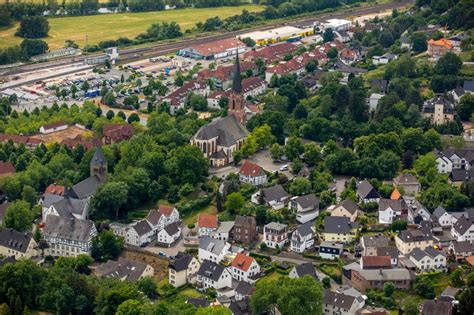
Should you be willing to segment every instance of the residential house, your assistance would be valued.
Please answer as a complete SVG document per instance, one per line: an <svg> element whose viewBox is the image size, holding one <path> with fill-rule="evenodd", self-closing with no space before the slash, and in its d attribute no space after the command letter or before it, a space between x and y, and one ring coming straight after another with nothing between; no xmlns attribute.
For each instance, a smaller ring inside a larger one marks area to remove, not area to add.
<svg viewBox="0 0 474 315"><path fill-rule="evenodd" d="M241 124L235 115L230 115L224 118L219 118L201 127L194 136L190 140L191 145L199 147L203 153L205 157L209 159L211 167L220 167L233 162L233 157L234 153L241 149L249 131Z"/></svg>
<svg viewBox="0 0 474 315"><path fill-rule="evenodd" d="M397 248L394 246L387 246L385 247L378 247L376 250L376 256L389 256L392 266L397 266L398 264L399 253Z"/></svg>
<svg viewBox="0 0 474 315"><path fill-rule="evenodd" d="M352 242L356 235L358 225L357 222L350 222L350 219L346 217L335 217L329 216L324 218L324 228L322 236L325 241L333 242L337 242L348 243Z"/></svg>
<svg viewBox="0 0 474 315"><path fill-rule="evenodd" d="M193 305L196 308L206 308L210 306L210 303L208 299L206 298L188 298L185 303Z"/></svg>
<svg viewBox="0 0 474 315"><path fill-rule="evenodd" d="M385 283L390 282L394 284L396 289L406 290L410 289L412 281L414 280L414 275L407 269L403 268L381 269L362 269L359 267L355 267L349 265L350 271L350 284L357 290L363 293L370 289L374 289L383 290ZM345 278L344 281L348 281Z"/></svg>
<svg viewBox="0 0 474 315"><path fill-rule="evenodd" d="M223 260L225 255L229 253L231 245L225 241L216 239L208 236L204 236L199 239L198 257L200 262L207 260L212 262L219 263Z"/></svg>
<svg viewBox="0 0 474 315"><path fill-rule="evenodd" d="M251 216L245 216L237 215L234 222L233 235L233 240L236 242L240 242L244 244L248 244L252 243L256 239L258 235L255 217Z"/></svg>
<svg viewBox="0 0 474 315"><path fill-rule="evenodd" d="M349 218L351 222L355 222L357 218L358 214L359 210L360 212L358 205L353 201L349 199L347 199L333 207L330 211L331 216L338 217L347 217Z"/></svg>
<svg viewBox="0 0 474 315"><path fill-rule="evenodd" d="M0 178L3 177L8 177L14 175L15 171L15 168L11 162L8 162L0 161Z"/></svg>
<svg viewBox="0 0 474 315"><path fill-rule="evenodd" d="M411 174L407 173L402 173L397 177L393 179L393 182L396 187L402 187L404 191L404 194L413 196L417 194L421 191L421 185L415 176Z"/></svg>
<svg viewBox="0 0 474 315"><path fill-rule="evenodd" d="M197 284L204 289L208 289L212 288L216 290L227 288L231 288L232 284L232 276L229 270L225 267L214 262L208 260L204 260L201 265L198 271L197 276Z"/></svg>
<svg viewBox="0 0 474 315"><path fill-rule="evenodd" d="M373 236L362 236L360 241L362 249L363 249L362 254L362 255L367 256L377 256L377 248L384 247L388 247L390 243L390 239L388 237L381 235L377 235Z"/></svg>
<svg viewBox="0 0 474 315"><path fill-rule="evenodd" d="M375 65L380 65L387 64L392 61L398 59L398 55L396 55L391 53L387 53L381 56L373 56L372 59L372 63Z"/></svg>
<svg viewBox="0 0 474 315"><path fill-rule="evenodd" d="M192 255L187 253L180 252L173 258L175 259L170 260L169 267L169 283L173 286L177 288L189 283L194 283L196 280L197 273L200 267L199 261Z"/></svg>
<svg viewBox="0 0 474 315"><path fill-rule="evenodd" d="M176 113L180 109L184 108L184 106L188 98L192 93L200 95L205 97L209 94L210 90L206 83L202 81L191 81L185 83L180 87L163 98L162 102L167 102L170 106L170 110L172 114Z"/></svg>
<svg viewBox="0 0 474 315"><path fill-rule="evenodd" d="M446 287L440 295L440 296L439 300L451 302L455 300L457 295L460 291L461 289L448 286L449 287Z"/></svg>
<svg viewBox="0 0 474 315"><path fill-rule="evenodd" d="M39 132L43 134L47 134L52 133L58 131L65 130L68 128L68 124L65 122L61 121L53 123L44 125L40 127Z"/></svg>
<svg viewBox="0 0 474 315"><path fill-rule="evenodd" d="M117 143L125 140L129 140L134 134L134 129L132 125L128 124L106 124L103 128L103 143L108 144Z"/></svg>
<svg viewBox="0 0 474 315"><path fill-rule="evenodd" d="M360 293L353 289L351 289L359 294L356 295L352 295L345 292L340 292L328 290L326 292L323 299L323 315L354 315L365 306L365 299Z"/></svg>
<svg viewBox="0 0 474 315"><path fill-rule="evenodd" d="M125 243L130 245L137 246L143 246L151 242L156 236L151 226L146 219L134 223L127 228L125 239Z"/></svg>
<svg viewBox="0 0 474 315"><path fill-rule="evenodd" d="M19 135L9 135L0 133L0 142L3 143L7 142L11 140L16 146L20 144L24 144L27 149L32 150L33 150L39 145L44 142L40 139L37 139L37 138Z"/></svg>
<svg viewBox="0 0 474 315"><path fill-rule="evenodd" d="M238 281L242 281L250 283L255 283L259 274L260 274L261 270L260 266L254 258L242 253L237 253L236 257L232 261L230 270L233 278Z"/></svg>
<svg viewBox="0 0 474 315"><path fill-rule="evenodd" d="M370 86L373 93L379 93L383 95L384 95L387 93L388 89L388 81L383 79L374 79L370 81Z"/></svg>
<svg viewBox="0 0 474 315"><path fill-rule="evenodd" d="M240 182L247 183L256 186L263 185L267 183L267 175L264 169L257 164L253 163L249 161L245 161L241 168L240 167L239 176Z"/></svg>
<svg viewBox="0 0 474 315"><path fill-rule="evenodd" d="M242 80L242 95L243 95L245 99L254 98L257 96L265 93L267 89L267 82L259 77L249 77Z"/></svg>
<svg viewBox="0 0 474 315"><path fill-rule="evenodd" d="M300 278L305 276L308 275L312 277L316 280L319 280L316 273L315 268L313 264L309 262L305 263L303 263L299 265L294 266L292 270L290 271L289 276L291 278Z"/></svg>
<svg viewBox="0 0 474 315"><path fill-rule="evenodd" d="M134 260L128 260L120 257L118 261L110 260L97 266L95 272L99 277L104 278L113 278L122 281L135 282L144 277L153 277L154 273L154 268L146 263Z"/></svg>
<svg viewBox="0 0 474 315"><path fill-rule="evenodd" d="M438 172L441 173L450 173L454 170L458 169L462 169L469 170L474 164L474 148L466 148L464 149L450 149L443 151L435 151L436 156L437 154Z"/></svg>
<svg viewBox="0 0 474 315"><path fill-rule="evenodd" d="M152 228L154 234L164 229L167 226L174 223L178 223L180 219L179 212L175 207L166 205L160 204L158 210L151 210L148 214L146 219Z"/></svg>
<svg viewBox="0 0 474 315"><path fill-rule="evenodd" d="M411 261L416 265L417 269L423 272L435 270L441 270L446 268L446 254L442 251L437 250L432 247L429 247L424 250L417 248L413 249L413 251L408 256Z"/></svg>
<svg viewBox="0 0 474 315"><path fill-rule="evenodd" d="M219 223L219 227L216 231L211 233L210 236L219 240L228 241L230 238L232 231L234 227L234 221L224 221Z"/></svg>
<svg viewBox="0 0 474 315"><path fill-rule="evenodd" d="M253 286L249 283L245 281L240 281L237 285L235 289L235 294L234 299L237 301L241 301L247 299L249 299L254 292L255 290L254 286Z"/></svg>
<svg viewBox="0 0 474 315"><path fill-rule="evenodd" d="M466 216L462 216L454 223L453 224L451 230L451 235L458 241L474 241L474 224L470 219L465 217Z"/></svg>
<svg viewBox="0 0 474 315"><path fill-rule="evenodd" d="M409 212L411 210L403 199L394 200L390 199L380 199L379 203L378 218L378 222L381 224L391 224L395 221L400 219L407 220L410 216Z"/></svg>
<svg viewBox="0 0 474 315"><path fill-rule="evenodd" d="M30 234L26 233L22 233L14 230L10 228L2 228L0 231L0 256L7 257L12 257L12 255L15 259L26 258L30 258L37 255L37 251L36 250L37 244Z"/></svg>
<svg viewBox="0 0 474 315"><path fill-rule="evenodd" d="M369 110L373 112L375 112L378 106L378 104L381 98L385 96L385 95L378 93L371 93L369 96L368 102L369 104Z"/></svg>
<svg viewBox="0 0 474 315"><path fill-rule="evenodd" d="M44 200L42 204L42 221L45 222L47 217L52 215L64 217L69 218L75 218L84 220L88 218L89 203L89 199L78 199L67 197L63 197L56 195L47 195ZM57 200L48 207L45 206L49 204L49 200Z"/></svg>
<svg viewBox="0 0 474 315"><path fill-rule="evenodd" d="M264 243L270 248L276 248L277 246L281 249L284 246L288 239L288 226L277 222L272 222L264 226Z"/></svg>
<svg viewBox="0 0 474 315"><path fill-rule="evenodd" d="M455 255L456 255L457 259L461 259L470 256L474 255L474 242L472 241L459 241L455 240L453 241L452 241L449 247L450 252Z"/></svg>
<svg viewBox="0 0 474 315"><path fill-rule="evenodd" d="M433 247L433 238L432 234L431 229L424 227L414 230L405 230L401 231L395 238L395 243L398 250L404 255L408 255L413 249L418 248L423 250L429 247Z"/></svg>
<svg viewBox="0 0 474 315"><path fill-rule="evenodd" d="M223 66L222 65L213 70L207 69L201 70L198 74L198 80L204 81L211 80L213 84L215 89L221 92L225 90L228 97L229 88L231 88L235 74L234 70L234 66L230 65ZM245 73L249 72L253 75L257 74L258 68L254 62L244 61L239 60L240 70L241 73ZM245 98L249 95L262 91L263 87L259 85L253 85L252 80L245 82L245 91L244 88L244 83L242 80L242 91L246 93ZM266 89L266 86L263 88Z"/></svg>
<svg viewBox="0 0 474 315"><path fill-rule="evenodd" d="M85 254L90 255L92 247L92 240L97 234L97 229L92 221L73 218L69 218L58 216L48 216L43 229L43 238L49 246L45 251L45 255L50 255L55 257L62 256L77 256L81 254Z"/></svg>
<svg viewBox="0 0 474 315"><path fill-rule="evenodd" d="M331 242L323 241L319 246L319 254L321 258L326 259L333 260L340 257L340 256L343 252L343 244Z"/></svg>
<svg viewBox="0 0 474 315"><path fill-rule="evenodd" d="M438 40L430 39L428 42L428 49L427 54L434 59L438 59L443 56L448 52L451 52L453 49L453 45L451 41L444 38L442 38Z"/></svg>
<svg viewBox="0 0 474 315"><path fill-rule="evenodd" d="M291 236L290 243L290 249L295 252L302 253L314 246L314 236L313 223L309 221L305 223L298 226Z"/></svg>
<svg viewBox="0 0 474 315"><path fill-rule="evenodd" d="M198 215L198 223L197 221L198 234L200 237L205 236L209 236L211 233L216 231L218 227L218 219L217 215L214 215L202 213Z"/></svg>
<svg viewBox="0 0 474 315"><path fill-rule="evenodd" d="M392 266L391 261L391 257L389 256L362 256L360 262L361 269L390 269Z"/></svg>
<svg viewBox="0 0 474 315"><path fill-rule="evenodd" d="M287 192L283 188L280 184L272 187L264 188L252 195L252 202L256 204L260 204L262 203L273 208L275 210L281 209L286 206L289 196Z"/></svg>
<svg viewBox="0 0 474 315"><path fill-rule="evenodd" d="M436 221L442 227L451 227L453 222L452 223L452 218L451 214L446 211L442 206L438 206L434 211L432 215L432 220Z"/></svg>
<svg viewBox="0 0 474 315"><path fill-rule="evenodd" d="M344 63L344 64L349 65L360 60L360 54L357 50L353 49L343 48L345 49L342 49L339 55L340 60Z"/></svg>
<svg viewBox="0 0 474 315"><path fill-rule="evenodd" d="M449 122L454 121L455 113L455 109L453 104L447 99L443 96L437 96L424 102L422 109L422 113L423 117L430 119L431 123L435 125L443 125Z"/></svg>
<svg viewBox="0 0 474 315"><path fill-rule="evenodd" d="M169 246L175 242L177 240L178 240L181 235L181 229L178 224L178 223L175 222L168 225L163 229L159 231L157 235L157 239L158 243L165 244Z"/></svg>
<svg viewBox="0 0 474 315"><path fill-rule="evenodd" d="M284 42L257 50L253 49L246 52L243 56L245 60L254 62L259 59L262 59L266 64L270 64L278 60L282 59L285 55L293 53L299 47L293 43L288 42Z"/></svg>
<svg viewBox="0 0 474 315"><path fill-rule="evenodd" d="M378 203L380 199L380 195L378 193L375 189L368 181L364 180L358 184L356 194L360 202L367 203L372 202L376 202Z"/></svg>
<svg viewBox="0 0 474 315"><path fill-rule="evenodd" d="M314 194L307 194L309 195L297 196L291 198L287 208L296 213L296 220L301 223L304 223L315 220L319 213L319 205L320 201L318 197Z"/></svg>
<svg viewBox="0 0 474 315"><path fill-rule="evenodd" d="M434 300L425 300L425 301L422 306L421 311L421 315L452 315L453 313L453 305L451 302L439 300L435 298Z"/></svg>
<svg viewBox="0 0 474 315"><path fill-rule="evenodd" d="M472 168L468 170L462 169L452 170L451 174L449 175L448 180L450 184L459 188L464 184L467 183L474 181L474 168Z"/></svg>

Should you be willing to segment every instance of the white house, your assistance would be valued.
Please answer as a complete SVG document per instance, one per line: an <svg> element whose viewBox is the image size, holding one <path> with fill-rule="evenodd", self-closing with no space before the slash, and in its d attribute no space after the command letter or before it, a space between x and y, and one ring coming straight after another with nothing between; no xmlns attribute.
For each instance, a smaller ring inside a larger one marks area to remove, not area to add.
<svg viewBox="0 0 474 315"><path fill-rule="evenodd" d="M312 222L308 222L298 226L291 236L290 245L290 249L295 252L302 253L314 246L314 232Z"/></svg>
<svg viewBox="0 0 474 315"><path fill-rule="evenodd" d="M362 309L365 305L365 300L364 296L355 289L351 288L344 291L340 292L328 290L325 294L323 300L323 315L352 315L359 314L358 311Z"/></svg>
<svg viewBox="0 0 474 315"><path fill-rule="evenodd" d="M219 240L228 241L230 237L230 235L234 227L234 221L222 221L224 222L220 222L219 226L216 231L212 232L210 236Z"/></svg>
<svg viewBox="0 0 474 315"><path fill-rule="evenodd" d="M474 225L472 221L464 216L462 216L452 225L451 232L452 236L459 242L464 241L474 241Z"/></svg>
<svg viewBox="0 0 474 315"><path fill-rule="evenodd" d="M415 248L409 255L409 259L415 264L418 270L425 271L437 270L446 268L446 254L442 251L437 250L432 247L429 247L424 250L418 249L420 248Z"/></svg>
<svg viewBox="0 0 474 315"><path fill-rule="evenodd" d="M64 122L60 121L60 122L53 123L44 125L40 127L39 131L43 134L47 134L58 131L65 130L68 128L68 124Z"/></svg>
<svg viewBox="0 0 474 315"><path fill-rule="evenodd" d="M448 227L452 226L452 218L451 214L446 211L442 206L439 206L434 210L433 215L434 219L436 219L439 224L443 227Z"/></svg>
<svg viewBox="0 0 474 315"><path fill-rule="evenodd" d="M195 283L196 281L197 273L200 267L199 261L192 255L187 253L180 252L170 261L169 268L169 283L176 288L184 285L188 283Z"/></svg>
<svg viewBox="0 0 474 315"><path fill-rule="evenodd" d="M174 207L165 205L160 205L158 210L151 210L148 214L146 219L152 228L154 233L156 233L161 230L165 228L166 226L170 224L179 222L180 218L178 210Z"/></svg>
<svg viewBox="0 0 474 315"><path fill-rule="evenodd" d="M251 201L256 204L260 204L262 200L266 205L271 207L275 210L279 210L286 206L289 197L287 192L283 188L280 184L272 187L265 188L259 191L252 195Z"/></svg>
<svg viewBox="0 0 474 315"><path fill-rule="evenodd" d="M474 162L473 156L474 148L466 148L464 149L450 149L443 151L436 151L437 159L436 158L438 171L440 173L450 173L456 169L462 169L469 170L472 166Z"/></svg>
<svg viewBox="0 0 474 315"><path fill-rule="evenodd" d="M302 196L298 196L291 198L287 208L296 213L296 220L301 223L305 223L314 220L319 214L319 205L320 199L313 194L310 194Z"/></svg>
<svg viewBox="0 0 474 315"><path fill-rule="evenodd" d="M217 230L218 226L218 219L217 215L213 215L201 213L198 217L198 225L197 223L198 233L199 237L205 236L209 236L210 235Z"/></svg>
<svg viewBox="0 0 474 315"><path fill-rule="evenodd" d="M154 233L150 225L147 220L141 220L128 227L125 238L125 243L130 245L137 246L142 246L150 242L154 238Z"/></svg>
<svg viewBox="0 0 474 315"><path fill-rule="evenodd" d="M230 267L232 276L235 280L239 281L243 281L253 283L257 280L256 276L260 274L261 269L260 266L254 258L242 253L238 253L232 262Z"/></svg>
<svg viewBox="0 0 474 315"><path fill-rule="evenodd" d="M379 224L392 224L394 220L401 219L408 219L410 209L406 203L403 199L394 200L390 199L380 199L379 206Z"/></svg>
<svg viewBox="0 0 474 315"><path fill-rule="evenodd" d="M247 183L256 186L263 185L267 183L267 176L265 170L258 165L249 161L245 161L241 168L240 169L239 174L239 178L240 182Z"/></svg>
<svg viewBox="0 0 474 315"><path fill-rule="evenodd" d="M157 241L160 243L168 245L168 246L175 242L180 236L181 234L181 229L178 224L179 223L173 223L168 225L164 228L165 229L160 230L157 235Z"/></svg>
<svg viewBox="0 0 474 315"><path fill-rule="evenodd" d="M65 217L70 218L75 218L84 220L88 218L89 203L89 199L78 199L60 196L51 194L46 194L42 203L42 222L46 221L47 216L52 215Z"/></svg>
<svg viewBox="0 0 474 315"><path fill-rule="evenodd" d="M264 226L264 241L267 246L271 248L275 248L277 247L282 248L288 240L288 226L277 222L272 222Z"/></svg>
<svg viewBox="0 0 474 315"><path fill-rule="evenodd" d="M387 53L381 56L374 56L372 57L372 61L374 65L385 64L397 59L398 57L397 55L389 53Z"/></svg>
<svg viewBox="0 0 474 315"><path fill-rule="evenodd" d="M326 259L333 260L337 258L339 258L343 251L343 244L331 242L324 241L320 244L319 249L319 254L321 258Z"/></svg>
<svg viewBox="0 0 474 315"><path fill-rule="evenodd" d="M208 236L200 237L199 243L198 256L200 263L206 260L211 261L217 263L221 262L226 254L228 254L230 249L231 245L225 241L216 239Z"/></svg>
<svg viewBox="0 0 474 315"><path fill-rule="evenodd" d="M204 289L212 288L216 290L232 287L232 277L230 271L225 267L214 262L208 260L204 260L201 265L198 271L197 276L197 284Z"/></svg>
<svg viewBox="0 0 474 315"><path fill-rule="evenodd" d="M303 263L299 265L294 266L292 270L290 271L289 276L291 278L300 278L306 275L310 275L312 277L316 280L319 281L319 280L315 271L315 268L313 264L309 262L305 263Z"/></svg>

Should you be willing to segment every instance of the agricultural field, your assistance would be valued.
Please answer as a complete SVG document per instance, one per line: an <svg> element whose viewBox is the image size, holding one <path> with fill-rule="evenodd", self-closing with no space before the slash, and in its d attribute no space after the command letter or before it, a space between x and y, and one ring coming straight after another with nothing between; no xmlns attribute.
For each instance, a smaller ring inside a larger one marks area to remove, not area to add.
<svg viewBox="0 0 474 315"><path fill-rule="evenodd" d="M101 41L113 39L117 39L121 37L133 38L139 34L145 32L148 27L153 23L174 21L181 25L182 31L191 28L198 22L206 20L211 17L218 16L222 19L239 14L245 9L251 12L256 12L264 10L264 6L254 5L244 5L235 7L201 8L197 9L193 8L165 11L137 13L128 13L110 14L87 16L53 18L49 19L50 29L49 36L45 39L51 49L55 49L63 47L66 40L73 40L82 47L86 44L86 35L88 44L96 44ZM13 36L19 24L14 24L16 25L6 30L0 30L0 48L4 48L10 46L19 44L23 39Z"/></svg>

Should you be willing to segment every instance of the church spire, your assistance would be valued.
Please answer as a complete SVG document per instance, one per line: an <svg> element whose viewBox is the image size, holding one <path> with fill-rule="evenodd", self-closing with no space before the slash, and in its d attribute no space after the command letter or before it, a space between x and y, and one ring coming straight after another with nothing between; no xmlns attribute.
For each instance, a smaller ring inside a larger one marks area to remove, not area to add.
<svg viewBox="0 0 474 315"><path fill-rule="evenodd" d="M232 87L232 91L236 94L241 94L242 90L241 74L239 57L238 50L238 48L237 47L236 59L234 67L233 82Z"/></svg>

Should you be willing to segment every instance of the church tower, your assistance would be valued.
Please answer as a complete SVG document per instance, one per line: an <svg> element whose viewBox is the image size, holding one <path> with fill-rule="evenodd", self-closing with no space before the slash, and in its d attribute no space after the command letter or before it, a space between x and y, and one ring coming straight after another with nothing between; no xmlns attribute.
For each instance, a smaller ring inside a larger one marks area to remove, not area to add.
<svg viewBox="0 0 474 315"><path fill-rule="evenodd" d="M90 163L90 175L91 177L96 176L98 176L97 177L101 183L105 183L107 180L107 162L104 154L100 146L97 146L96 150Z"/></svg>
<svg viewBox="0 0 474 315"><path fill-rule="evenodd" d="M234 67L232 89L231 93L229 97L228 110L228 115L234 115L241 124L244 124L246 119L245 106L245 100L242 94L242 81L238 51L237 49L236 59Z"/></svg>

